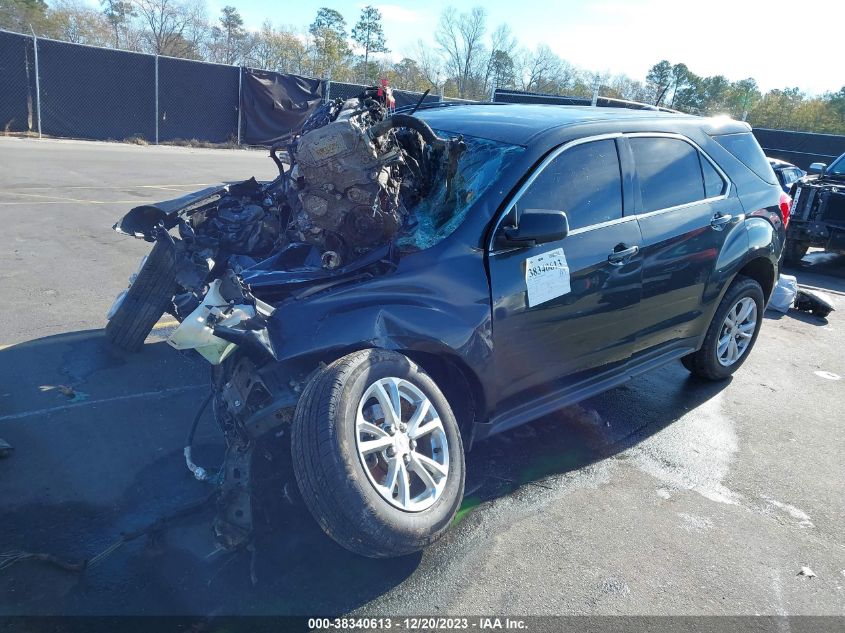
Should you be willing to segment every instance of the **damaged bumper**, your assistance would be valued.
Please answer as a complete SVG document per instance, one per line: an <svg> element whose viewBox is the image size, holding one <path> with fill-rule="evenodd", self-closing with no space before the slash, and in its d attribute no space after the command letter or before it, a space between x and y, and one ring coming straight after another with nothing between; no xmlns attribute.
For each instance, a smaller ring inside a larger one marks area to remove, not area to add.
<svg viewBox="0 0 845 633"><path fill-rule="evenodd" d="M219 365L241 344L251 355L268 360L275 357L265 320L273 314L274 308L246 292L237 277L230 275L211 282L209 289L199 306L185 318L168 339L169 345L179 350L195 350L213 365Z"/></svg>

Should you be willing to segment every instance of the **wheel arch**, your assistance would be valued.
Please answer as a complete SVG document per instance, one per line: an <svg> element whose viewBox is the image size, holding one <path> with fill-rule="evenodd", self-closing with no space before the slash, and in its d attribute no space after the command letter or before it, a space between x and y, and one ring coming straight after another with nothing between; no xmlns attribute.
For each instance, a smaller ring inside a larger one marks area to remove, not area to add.
<svg viewBox="0 0 845 633"><path fill-rule="evenodd" d="M446 398L458 423L466 452L471 448L477 422L484 419L486 406L485 393L480 379L472 369L463 360L448 349L432 349L429 345L425 349L367 344L363 342L357 345L341 346L288 360L283 363L291 373L307 381L314 379L316 375L315 371L322 363L327 365L347 355L366 349L384 349L403 354L429 375Z"/></svg>
<svg viewBox="0 0 845 633"><path fill-rule="evenodd" d="M776 282L775 274L776 274L775 266L768 257L760 255L751 259L742 266L734 277L743 276L751 278L758 282L763 290L764 297L767 303L774 289Z"/></svg>
<svg viewBox="0 0 845 633"><path fill-rule="evenodd" d="M485 399L482 384L475 372L457 356L447 353L435 353L410 349L397 349L397 351L408 357L430 376L446 398L458 423L466 452L471 449L475 430L479 421L485 418Z"/></svg>

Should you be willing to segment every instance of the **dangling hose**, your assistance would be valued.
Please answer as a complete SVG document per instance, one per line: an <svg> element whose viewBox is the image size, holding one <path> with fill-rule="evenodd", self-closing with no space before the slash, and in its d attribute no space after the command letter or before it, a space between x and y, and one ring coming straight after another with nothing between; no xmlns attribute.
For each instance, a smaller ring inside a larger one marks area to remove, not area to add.
<svg viewBox="0 0 845 633"><path fill-rule="evenodd" d="M188 434L183 452L187 467L198 481L209 481L215 479L216 475L214 475L207 470L192 461L192 447L195 434L197 428L200 420L214 394L213 389L202 403L193 421Z"/></svg>
<svg viewBox="0 0 845 633"><path fill-rule="evenodd" d="M368 133L370 138L374 139L384 135L392 129L397 128L409 128L418 132L427 143L433 146L437 149L446 149L450 143L448 140L437 136L428 124L416 117L404 114L395 114L390 117L370 127Z"/></svg>

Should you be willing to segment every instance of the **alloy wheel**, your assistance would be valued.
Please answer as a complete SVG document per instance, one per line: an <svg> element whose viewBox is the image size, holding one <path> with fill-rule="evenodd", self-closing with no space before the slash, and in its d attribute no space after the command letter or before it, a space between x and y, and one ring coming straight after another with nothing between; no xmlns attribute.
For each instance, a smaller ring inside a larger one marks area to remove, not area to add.
<svg viewBox="0 0 845 633"><path fill-rule="evenodd" d="M356 419L356 445L361 462L370 482L381 497L397 508L410 512L419 512L431 507L442 495L449 473L449 453L447 436L441 420L433 404L426 395L409 381L392 376L377 380L367 388L358 405Z"/></svg>
<svg viewBox="0 0 845 633"><path fill-rule="evenodd" d="M720 329L717 348L717 357L720 364L726 367L733 365L742 357L749 347L757 326L757 303L750 297L743 297L736 302L728 312Z"/></svg>

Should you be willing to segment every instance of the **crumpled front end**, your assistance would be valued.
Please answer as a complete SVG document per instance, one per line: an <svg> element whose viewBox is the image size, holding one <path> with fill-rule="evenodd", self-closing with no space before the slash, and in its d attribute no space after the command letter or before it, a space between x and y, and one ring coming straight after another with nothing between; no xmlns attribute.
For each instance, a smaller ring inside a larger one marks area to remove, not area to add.
<svg viewBox="0 0 845 633"><path fill-rule="evenodd" d="M807 178L795 184L792 192L793 202L790 214L790 224L788 228L788 238L811 246L824 248L831 252L845 253L845 182L832 181L819 178Z"/></svg>

